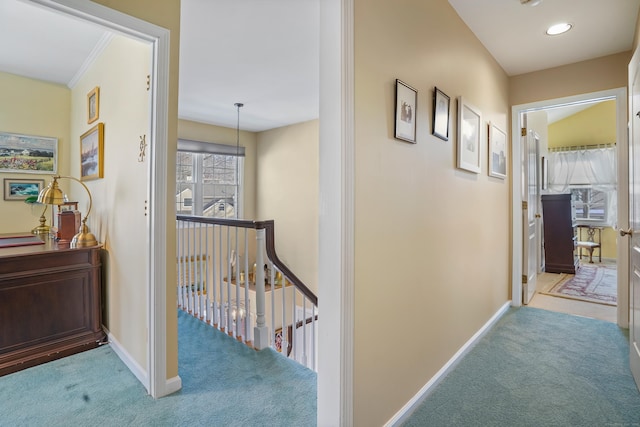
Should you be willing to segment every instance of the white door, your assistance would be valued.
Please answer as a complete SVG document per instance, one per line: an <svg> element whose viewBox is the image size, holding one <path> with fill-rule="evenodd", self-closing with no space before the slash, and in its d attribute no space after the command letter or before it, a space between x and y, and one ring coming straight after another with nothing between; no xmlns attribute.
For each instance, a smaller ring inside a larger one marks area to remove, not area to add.
<svg viewBox="0 0 640 427"><path fill-rule="evenodd" d="M523 150L523 193L526 198L523 202L523 304L529 304L536 291L538 265L538 254L539 250L538 237L539 199L538 160L538 149L539 141L532 131L526 131L526 115L523 115L522 121L524 128L522 140Z"/></svg>
<svg viewBox="0 0 640 427"><path fill-rule="evenodd" d="M621 236L628 235L630 250L629 276L630 280L630 320L629 328L630 344L630 365L636 384L640 387L640 263L640 66L631 64L635 71L632 76L631 93L629 111L631 119L631 124L630 128L631 138L629 146L629 157L630 161L629 182L630 197L629 204L630 212L629 223L630 229L627 231L621 230Z"/></svg>

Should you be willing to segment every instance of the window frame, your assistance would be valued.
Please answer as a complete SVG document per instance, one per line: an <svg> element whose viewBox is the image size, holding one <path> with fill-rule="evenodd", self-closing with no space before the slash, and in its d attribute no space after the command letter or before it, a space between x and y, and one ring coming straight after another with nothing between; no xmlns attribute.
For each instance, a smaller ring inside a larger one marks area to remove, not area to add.
<svg viewBox="0 0 640 427"><path fill-rule="evenodd" d="M609 208L609 194L605 191L599 190L592 185L569 185L569 191L571 192L574 206L574 215L577 210L577 204L580 203L583 208L587 210L587 217L579 217L575 215L576 223L581 224L599 226L609 226L608 220ZM593 199L591 193L598 192L604 196L604 201L596 204L595 203L579 202L573 192L584 191L588 191L588 199ZM593 218L590 213L595 205L602 208L602 217Z"/></svg>
<svg viewBox="0 0 640 427"><path fill-rule="evenodd" d="M185 183L191 186L191 213L187 215L204 216L204 194L205 186L210 186L214 189L218 186L234 186L234 217L225 216L222 218L235 219L243 218L244 202L244 169L245 147L235 146L197 141L178 139L178 151L191 154L192 181L179 180L180 173L176 173L176 191L175 200L176 211L185 214L179 207L186 207L186 203L178 197L185 187ZM237 158L233 169L237 172L233 184L204 183L204 159L206 155L233 157ZM176 167L182 165L176 160Z"/></svg>

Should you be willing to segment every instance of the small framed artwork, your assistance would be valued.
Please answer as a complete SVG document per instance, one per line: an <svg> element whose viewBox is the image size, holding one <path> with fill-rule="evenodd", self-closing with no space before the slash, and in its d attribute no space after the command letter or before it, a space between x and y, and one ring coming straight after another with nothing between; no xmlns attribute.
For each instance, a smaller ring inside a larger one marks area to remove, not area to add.
<svg viewBox="0 0 640 427"><path fill-rule="evenodd" d="M94 122L99 119L99 87L96 87L90 91L87 95L88 121L88 125Z"/></svg>
<svg viewBox="0 0 640 427"><path fill-rule="evenodd" d="M416 143L416 120L417 98L417 90L396 78L396 94L395 117L395 131L394 138L412 143Z"/></svg>
<svg viewBox="0 0 640 427"><path fill-rule="evenodd" d="M435 86L433 101L434 99L433 112L433 123L432 134L437 137L445 141L449 141L449 127L450 97L436 87Z"/></svg>
<svg viewBox="0 0 640 427"><path fill-rule="evenodd" d="M80 137L81 177L81 181L103 178L104 152L104 123L99 123L92 128Z"/></svg>
<svg viewBox="0 0 640 427"><path fill-rule="evenodd" d="M25 135L5 132L0 132L0 172L21 173L32 173L49 174L57 172L57 148L58 142L57 138Z"/></svg>
<svg viewBox="0 0 640 427"><path fill-rule="evenodd" d="M489 176L503 179L506 178L507 172L507 142L506 133L491 123L489 123Z"/></svg>
<svg viewBox="0 0 640 427"><path fill-rule="evenodd" d="M458 97L457 102L458 111L457 148L457 167L464 170L475 173L480 173L481 169L481 147L480 143L481 139L481 114L479 110L465 101L462 97Z"/></svg>
<svg viewBox="0 0 640 427"><path fill-rule="evenodd" d="M44 180L32 179L16 179L4 178L4 200L11 201L23 201L32 196L38 196L44 185Z"/></svg>
<svg viewBox="0 0 640 427"><path fill-rule="evenodd" d="M286 342L287 345L286 354L288 357L290 355L292 348L292 343L290 338L292 330L291 325L287 329L286 337L283 333L283 328L276 329L274 336L274 344L275 350L282 353L283 348L283 344Z"/></svg>

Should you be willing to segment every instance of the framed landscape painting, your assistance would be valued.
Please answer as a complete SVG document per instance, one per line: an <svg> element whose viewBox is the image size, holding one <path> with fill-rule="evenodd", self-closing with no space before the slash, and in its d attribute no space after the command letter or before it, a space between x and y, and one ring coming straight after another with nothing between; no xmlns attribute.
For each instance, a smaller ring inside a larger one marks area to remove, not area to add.
<svg viewBox="0 0 640 427"><path fill-rule="evenodd" d="M4 178L4 200L11 201L23 201L32 196L38 196L44 185L44 180L32 179L18 179Z"/></svg>
<svg viewBox="0 0 640 427"><path fill-rule="evenodd" d="M57 138L25 135L5 132L0 132L0 172L21 173L36 173L51 174L57 172L57 146L58 142Z"/></svg>
<svg viewBox="0 0 640 427"><path fill-rule="evenodd" d="M99 123L80 137L81 143L81 181L103 178L104 174L103 170L104 160L104 123Z"/></svg>

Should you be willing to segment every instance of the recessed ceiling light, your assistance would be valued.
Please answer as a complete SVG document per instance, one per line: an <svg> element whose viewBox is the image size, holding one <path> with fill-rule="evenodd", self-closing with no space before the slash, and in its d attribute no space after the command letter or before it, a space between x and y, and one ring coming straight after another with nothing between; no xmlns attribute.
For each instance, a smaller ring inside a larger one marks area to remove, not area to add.
<svg viewBox="0 0 640 427"><path fill-rule="evenodd" d="M561 23L550 26L547 30L546 33L548 35L558 35L564 33L568 31L572 28L572 24L568 23Z"/></svg>
<svg viewBox="0 0 640 427"><path fill-rule="evenodd" d="M536 6L542 2L542 0L520 0L520 2L522 5L526 5L531 6L531 7Z"/></svg>

